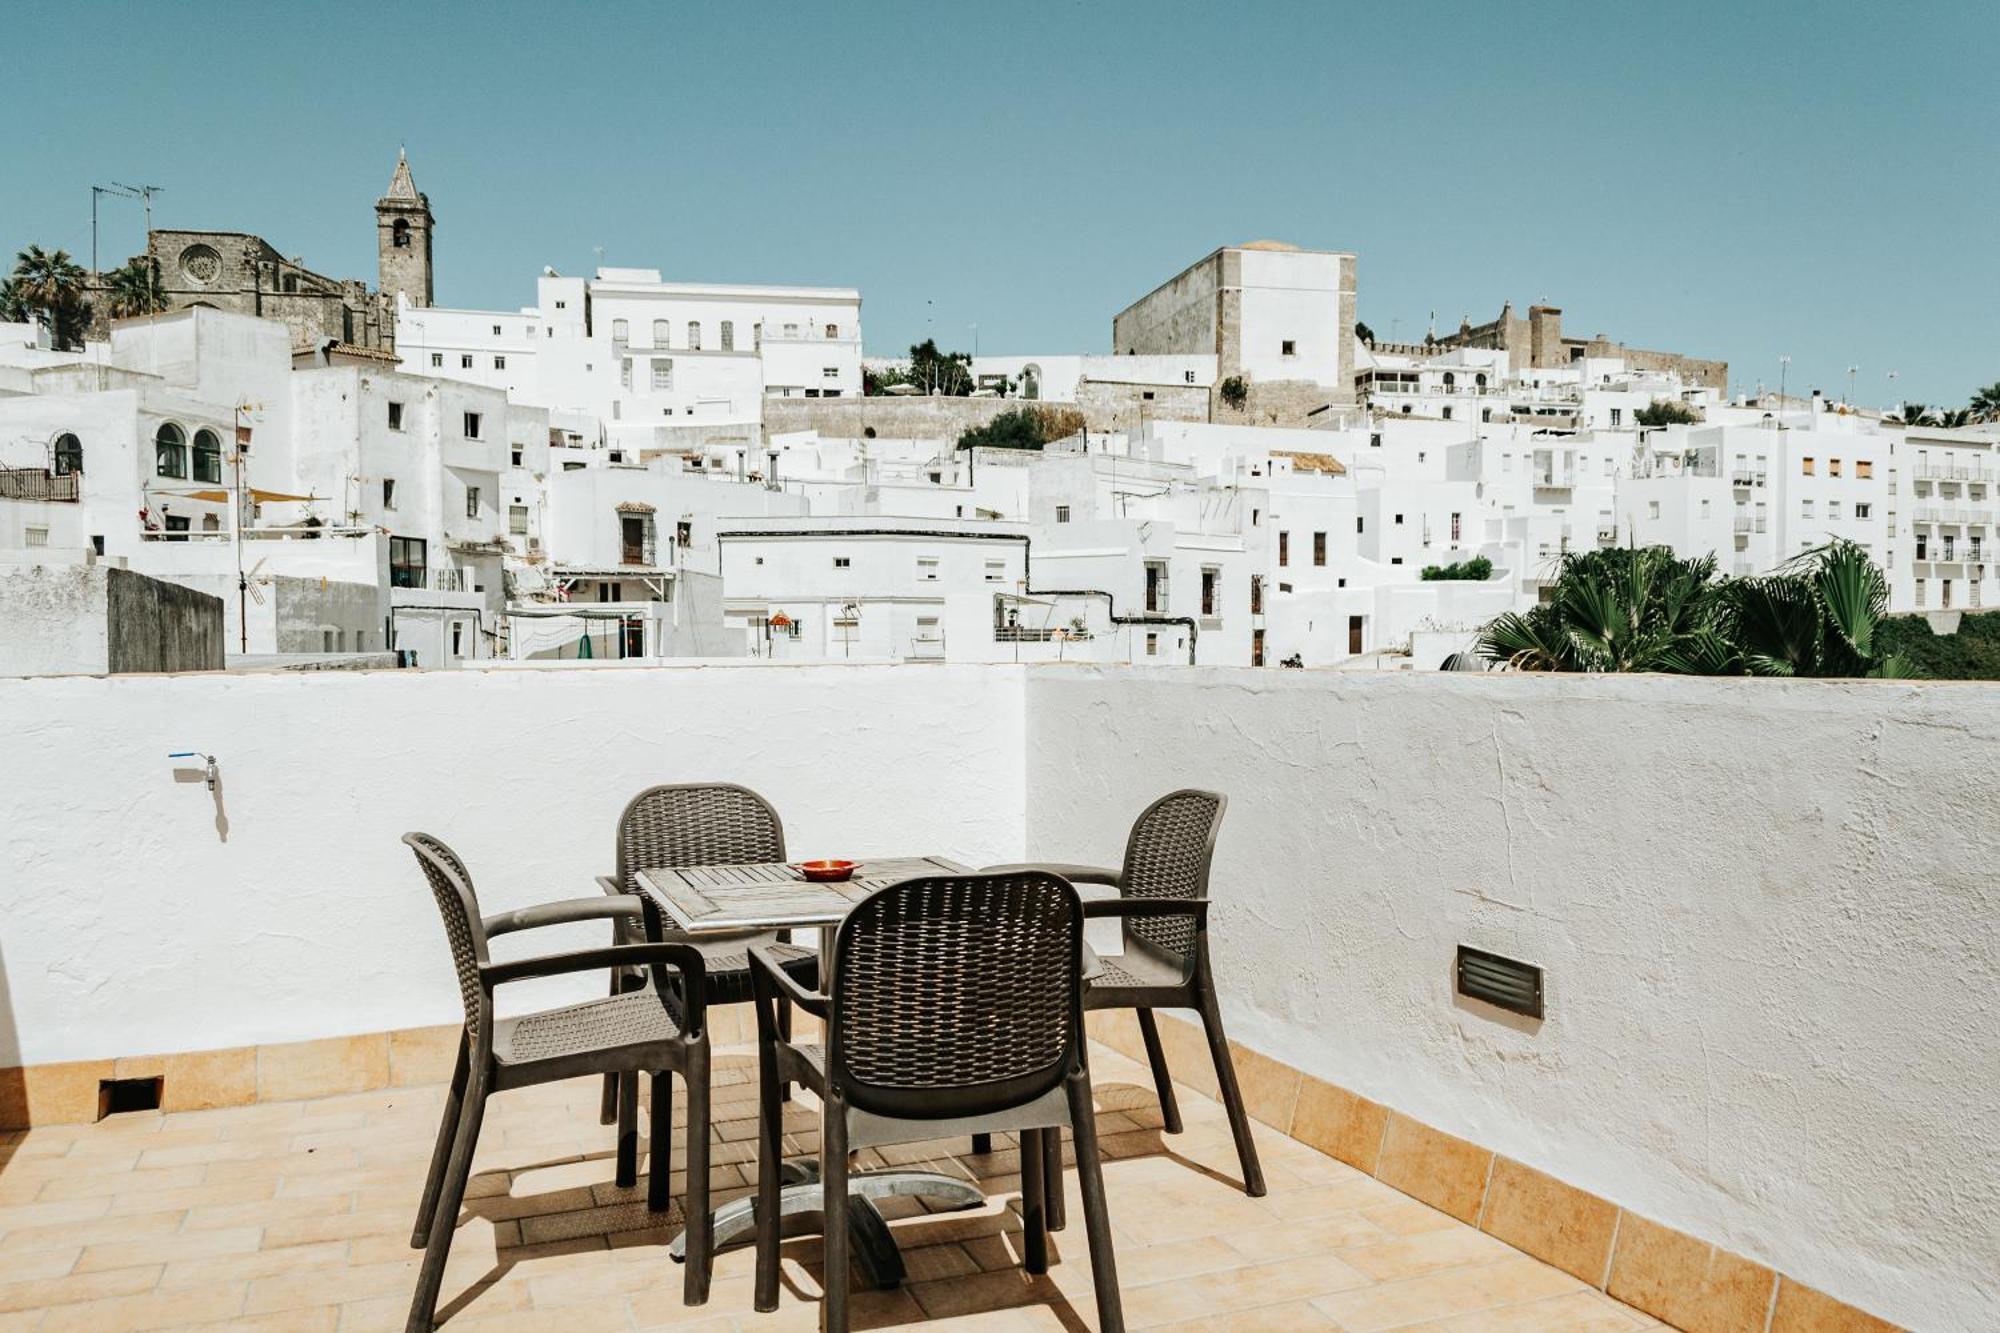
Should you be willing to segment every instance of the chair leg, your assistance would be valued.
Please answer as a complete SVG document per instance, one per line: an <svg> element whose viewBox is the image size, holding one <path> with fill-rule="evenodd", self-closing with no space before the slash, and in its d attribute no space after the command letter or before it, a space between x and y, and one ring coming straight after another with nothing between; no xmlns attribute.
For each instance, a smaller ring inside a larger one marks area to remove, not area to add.
<svg viewBox="0 0 2000 1333"><path fill-rule="evenodd" d="M413 1248L423 1248L427 1243L440 1189L462 1115L463 1101L468 1075L468 1048L466 1036L462 1031L458 1052L441 1119L437 1140L420 1203L411 1242Z"/></svg>
<svg viewBox="0 0 2000 1333"><path fill-rule="evenodd" d="M482 1121L487 1091L484 1068L469 1076L460 1121L433 1214L424 1255L406 1326L408 1333L431 1333L435 1322L437 1300Z"/></svg>
<svg viewBox="0 0 2000 1333"><path fill-rule="evenodd" d="M760 1053L758 1171L755 1222L756 1265L754 1308L760 1312L776 1311L778 1303L783 1107L775 1059L767 1045Z"/></svg>
<svg viewBox="0 0 2000 1333"><path fill-rule="evenodd" d="M618 1187L627 1188L634 1186L637 1180L638 1132L637 1124L638 1104L638 1077L636 1073L617 1074L619 1098L617 1110L617 1126L615 1182Z"/></svg>
<svg viewBox="0 0 2000 1333"><path fill-rule="evenodd" d="M824 1266L822 1320L823 1333L847 1333L850 1256L851 1245L848 1218L848 1154L844 1104L836 1099L822 1099L822 1146L821 1169L823 1192L822 1217Z"/></svg>
<svg viewBox="0 0 2000 1333"><path fill-rule="evenodd" d="M1163 1116L1163 1131L1174 1135L1182 1132L1183 1125L1155 1019L1151 1009L1140 1008L1136 1011Z"/></svg>
<svg viewBox="0 0 2000 1333"><path fill-rule="evenodd" d="M1252 1197L1263 1197L1267 1191L1251 1130L1212 986L1204 983L1198 987L1199 1009L1214 1065L1222 1100L1229 1119L1244 1180L1245 1193Z"/></svg>
<svg viewBox="0 0 2000 1333"><path fill-rule="evenodd" d="M971 1153L975 1155L989 1155L992 1151L992 1137L990 1133L975 1133L972 1137Z"/></svg>
<svg viewBox="0 0 2000 1333"><path fill-rule="evenodd" d="M1021 1192L1023 1231L1024 1270L1030 1274L1045 1274L1048 1270L1047 1222L1046 1137L1051 1131L1044 1129L1020 1130Z"/></svg>
<svg viewBox="0 0 2000 1333"><path fill-rule="evenodd" d="M1046 1208L1047 1228L1051 1232L1064 1230L1066 1225L1066 1211L1062 1151L1062 1132L1058 1127L1044 1130L1044 1192Z"/></svg>
<svg viewBox="0 0 2000 1333"><path fill-rule="evenodd" d="M709 1205L710 1147L710 1080L708 1040L705 1035L690 1044L684 1073L687 1089L686 1185L684 1191L685 1250L684 1305L703 1305L708 1298L713 1252L713 1219Z"/></svg>
<svg viewBox="0 0 2000 1333"><path fill-rule="evenodd" d="M1098 1322L1102 1333L1123 1333L1122 1305L1115 1267L1115 1258L1097 1143L1092 1092L1087 1073L1070 1077L1067 1089L1078 1177L1098 1308Z"/></svg>
<svg viewBox="0 0 2000 1333"><path fill-rule="evenodd" d="M672 1073L662 1070L651 1073L651 1108L649 1122L648 1174L649 1178L648 1211L661 1212L669 1208L672 1153L673 1100Z"/></svg>

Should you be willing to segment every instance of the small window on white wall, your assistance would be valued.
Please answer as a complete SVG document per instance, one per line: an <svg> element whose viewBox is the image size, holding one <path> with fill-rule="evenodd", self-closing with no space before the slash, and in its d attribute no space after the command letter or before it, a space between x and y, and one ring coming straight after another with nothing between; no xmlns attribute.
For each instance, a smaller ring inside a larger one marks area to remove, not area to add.
<svg viewBox="0 0 2000 1333"><path fill-rule="evenodd" d="M657 319L652 322L652 343L657 348L666 348L670 346L670 321L663 319Z"/></svg>
<svg viewBox="0 0 2000 1333"><path fill-rule="evenodd" d="M673 360L669 358L654 358L651 362L651 384L654 391L666 391L673 389Z"/></svg>
<svg viewBox="0 0 2000 1333"><path fill-rule="evenodd" d="M621 318L613 320L612 329L613 341L622 343L629 341L629 321Z"/></svg>
<svg viewBox="0 0 2000 1333"><path fill-rule="evenodd" d="M937 581L940 576L940 560L935 557L918 557L917 562L917 577L919 581Z"/></svg>
<svg viewBox="0 0 2000 1333"><path fill-rule="evenodd" d="M687 346L689 350L700 350L702 345L701 336L701 324L697 321L690 321L687 326Z"/></svg>
<svg viewBox="0 0 2000 1333"><path fill-rule="evenodd" d="M998 560L987 560L984 565L984 580L990 582L1005 582L1005 562Z"/></svg>
<svg viewBox="0 0 2000 1333"><path fill-rule="evenodd" d="M734 350L734 326L733 321L725 320L720 323L720 350L729 351Z"/></svg>

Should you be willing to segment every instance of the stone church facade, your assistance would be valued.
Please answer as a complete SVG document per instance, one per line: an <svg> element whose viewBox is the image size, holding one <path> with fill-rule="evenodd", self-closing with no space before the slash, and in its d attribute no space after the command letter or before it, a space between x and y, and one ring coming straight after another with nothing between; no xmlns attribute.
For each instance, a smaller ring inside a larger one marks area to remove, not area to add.
<svg viewBox="0 0 2000 1333"><path fill-rule="evenodd" d="M401 293L412 305L429 306L433 298L432 236L435 224L426 196L416 189L406 158L400 156L388 192L376 202L379 284L372 290L365 280L332 278L307 268L299 259L285 257L261 237L237 232L155 229L149 233L146 258L157 266L169 311L204 305L284 323L290 330L294 349L320 348L331 341L385 351L394 350L396 298ZM108 328L109 293L101 289L89 292L94 312L92 336L104 337Z"/></svg>

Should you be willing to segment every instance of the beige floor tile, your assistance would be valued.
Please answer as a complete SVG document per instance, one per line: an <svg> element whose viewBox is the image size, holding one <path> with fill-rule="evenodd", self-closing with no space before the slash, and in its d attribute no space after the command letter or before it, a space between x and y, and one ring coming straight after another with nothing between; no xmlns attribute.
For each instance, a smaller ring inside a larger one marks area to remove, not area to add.
<svg viewBox="0 0 2000 1333"><path fill-rule="evenodd" d="M1580 1282L1538 1261L1519 1256L1485 1265L1450 1270L1396 1282L1380 1283L1315 1299L1314 1306L1345 1328L1359 1333L1548 1298L1581 1290Z"/></svg>
<svg viewBox="0 0 2000 1333"><path fill-rule="evenodd" d="M38 1328L51 1333L124 1333L163 1328L191 1323L200 1324L231 1318L240 1311L245 1289L242 1283L225 1283L202 1288L140 1294L52 1308Z"/></svg>

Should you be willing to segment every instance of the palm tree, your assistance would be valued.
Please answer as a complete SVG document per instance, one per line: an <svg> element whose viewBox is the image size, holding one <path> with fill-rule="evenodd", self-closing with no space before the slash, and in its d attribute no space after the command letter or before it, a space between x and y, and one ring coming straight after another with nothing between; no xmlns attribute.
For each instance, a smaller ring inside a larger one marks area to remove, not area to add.
<svg viewBox="0 0 2000 1333"><path fill-rule="evenodd" d="M1962 428L1973 424L1973 413L1967 408L1944 409L1935 414L1934 425L1946 428Z"/></svg>
<svg viewBox="0 0 2000 1333"><path fill-rule="evenodd" d="M2000 420L2000 380L1975 391L1970 402L1971 409L1981 421Z"/></svg>
<svg viewBox="0 0 2000 1333"><path fill-rule="evenodd" d="M110 292L110 313L117 318L142 316L164 311L168 305L157 264L147 257L138 257L105 276Z"/></svg>
<svg viewBox="0 0 2000 1333"><path fill-rule="evenodd" d="M1935 420L1927 407L1920 403L1904 403L1892 419L1896 420L1907 427L1918 427L1936 425Z"/></svg>
<svg viewBox="0 0 2000 1333"><path fill-rule="evenodd" d="M87 274L64 250L44 251L39 245L31 244L18 254L10 287L11 298L26 309L41 312L46 316L54 341L59 348L67 349L80 345L91 307L82 295Z"/></svg>
<svg viewBox="0 0 2000 1333"><path fill-rule="evenodd" d="M1489 625L1477 645L1481 655L1521 670L1608 672L1658 671L1685 674L1721 674L1741 671L1730 644L1717 632L1719 606L1713 556L1684 560L1665 547L1627 547L1564 555L1552 600L1523 614L1505 613Z"/></svg>
<svg viewBox="0 0 2000 1333"><path fill-rule="evenodd" d="M1877 631L1886 617L1889 597L1886 578L1857 543L1842 539L1800 555L1768 576L1728 581L1722 588L1722 630L1740 649L1742 665L1753 675L1812 677L1901 677L1909 674L1907 663L1877 642Z"/></svg>
<svg viewBox="0 0 2000 1333"><path fill-rule="evenodd" d="M21 293L14 279L0 279L0 322L19 323L29 322L34 312Z"/></svg>

